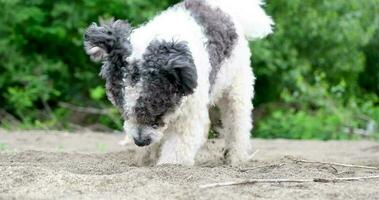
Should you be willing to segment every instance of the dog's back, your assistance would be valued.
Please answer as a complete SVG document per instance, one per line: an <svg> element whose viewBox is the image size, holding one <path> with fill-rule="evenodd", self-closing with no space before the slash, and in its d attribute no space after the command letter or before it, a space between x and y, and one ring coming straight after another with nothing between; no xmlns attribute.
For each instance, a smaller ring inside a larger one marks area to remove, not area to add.
<svg viewBox="0 0 379 200"><path fill-rule="evenodd" d="M187 41L190 49L192 53L200 74L207 74L206 83L207 81L211 90L216 81L218 72L219 72L223 62L230 57L238 41L238 37L244 38L249 40L261 38L271 33L272 29L273 21L264 11L261 7L262 3L260 0L186 0L163 12L147 23L134 30L130 37L130 40L134 50L132 57L139 59L143 54L147 46L154 40L166 40ZM205 44L207 52L202 52ZM204 64L204 59L210 62ZM201 82L201 76L199 82Z"/></svg>

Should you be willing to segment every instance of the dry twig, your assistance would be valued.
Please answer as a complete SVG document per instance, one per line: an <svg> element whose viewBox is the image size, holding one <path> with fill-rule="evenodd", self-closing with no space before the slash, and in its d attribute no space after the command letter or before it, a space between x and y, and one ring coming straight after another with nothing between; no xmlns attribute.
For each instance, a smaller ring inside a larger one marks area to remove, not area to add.
<svg viewBox="0 0 379 200"><path fill-rule="evenodd" d="M311 161L307 160L297 159L293 157L289 156L285 157L295 162L300 163L320 164L330 165L346 167L355 168L368 169L375 170L379 170L379 167L367 166L358 165L346 164L339 163L327 162Z"/></svg>
<svg viewBox="0 0 379 200"><path fill-rule="evenodd" d="M68 103L62 102L60 102L59 105L60 106L64 108L66 108L77 112L93 114L98 115L108 115L113 111L110 109L103 109L88 107L82 107L73 105Z"/></svg>
<svg viewBox="0 0 379 200"><path fill-rule="evenodd" d="M280 163L282 164L277 164L265 165L249 168L240 168L239 170L240 172L244 172L258 169L267 168L277 168L281 167L285 165L285 163Z"/></svg>
<svg viewBox="0 0 379 200"><path fill-rule="evenodd" d="M261 150L258 149L250 155L248 159L249 161L253 159L259 152Z"/></svg>
<svg viewBox="0 0 379 200"><path fill-rule="evenodd" d="M309 183L313 182L318 183L330 183L343 182L352 181L373 180L379 180L379 176L370 176L366 177L357 177L337 178L323 178L303 179L252 179L240 181L230 182L217 183L202 185L198 187L203 188L210 188L227 186L242 185L249 184L270 183Z"/></svg>

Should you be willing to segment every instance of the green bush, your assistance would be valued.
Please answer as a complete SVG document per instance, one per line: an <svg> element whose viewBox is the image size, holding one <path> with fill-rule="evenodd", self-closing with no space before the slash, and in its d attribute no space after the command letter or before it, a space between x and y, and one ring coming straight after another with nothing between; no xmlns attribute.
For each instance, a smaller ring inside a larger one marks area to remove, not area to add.
<svg viewBox="0 0 379 200"><path fill-rule="evenodd" d="M359 79L360 81L360 86L368 92L372 92L378 94L379 94L379 55L379 30L378 28L376 32L375 34L372 38L370 42L364 49L365 55L366 55L366 59L365 70L361 72ZM379 28L379 23L377 23L377 25Z"/></svg>
<svg viewBox="0 0 379 200"><path fill-rule="evenodd" d="M333 1L323 0L312 0L306 1L295 0L291 1L269 1L267 8L274 17L276 23L275 32L269 39L253 43L252 47L254 56L254 69L258 75L257 92L257 102L277 101L283 88L297 91L296 79L301 75L308 83L315 83L316 74L324 73L331 87L345 82L343 97L347 98L352 95L356 95L359 89L358 78L360 73L364 71L366 58L364 49L373 38L374 31L378 29L379 16L376 11L379 7L379 0L337 0ZM262 91L271 91L266 93Z"/></svg>
<svg viewBox="0 0 379 200"><path fill-rule="evenodd" d="M302 1L298 0L291 1L269 1L267 7L277 23L274 34L267 40L259 41L252 44L253 54L253 66L258 78L256 86L257 93L255 102L260 112L265 114L256 116L256 128L254 135L258 137L280 137L301 139L305 138L338 139L346 137L345 128L360 129L372 121L379 122L377 115L378 109L378 64L379 51L378 34L379 16L376 11L379 7L379 0L362 1L358 0L339 0L335 1L319 0ZM369 103L371 108L366 108ZM261 106L265 109L263 113Z"/></svg>
<svg viewBox="0 0 379 200"><path fill-rule="evenodd" d="M276 22L275 33L267 39L252 44L254 70L257 75L255 106L261 114L257 114L254 135L258 137L269 137L335 139L346 138L344 128L362 129L368 120L379 122L378 100L379 92L379 33L378 0L310 0L306 1L296 0L287 1L269 0L266 7ZM100 66L92 63L83 51L82 36L84 29L92 22L111 17L127 19L135 26L144 22L159 11L179 1L177 0L80 0L76 1L60 0L51 1L43 0L0 0L2 11L0 19L0 125L12 128L11 121L20 121L19 128L75 128L75 124L86 126L98 124L117 129L122 128L120 116L105 98L104 83L98 76ZM93 109L83 112L88 107Z"/></svg>

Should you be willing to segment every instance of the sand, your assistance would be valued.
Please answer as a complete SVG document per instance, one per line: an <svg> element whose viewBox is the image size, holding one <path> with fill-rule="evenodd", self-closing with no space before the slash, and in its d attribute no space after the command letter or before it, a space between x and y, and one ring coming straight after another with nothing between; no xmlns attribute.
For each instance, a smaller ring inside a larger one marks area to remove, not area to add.
<svg viewBox="0 0 379 200"><path fill-rule="evenodd" d="M243 166L231 167L223 164L221 149L223 145L223 140L210 140L201 151L197 158L196 166L192 167L170 166L148 167L136 167L133 156L136 151L132 145L126 146L117 145L118 141L122 139L122 135L86 132L78 134L48 131L8 132L0 130L0 199L229 199L352 199L379 199L379 180L373 180L333 183L270 183L243 185L201 189L200 185L218 182L236 181L255 178L291 178L295 179L314 178L328 178L366 176L379 175L379 170L372 170L314 164L295 163L286 156L312 160L375 166L379 167L379 143L371 141L332 141L328 142L316 141L263 140L256 139L252 141L255 149L259 151L252 161Z"/></svg>

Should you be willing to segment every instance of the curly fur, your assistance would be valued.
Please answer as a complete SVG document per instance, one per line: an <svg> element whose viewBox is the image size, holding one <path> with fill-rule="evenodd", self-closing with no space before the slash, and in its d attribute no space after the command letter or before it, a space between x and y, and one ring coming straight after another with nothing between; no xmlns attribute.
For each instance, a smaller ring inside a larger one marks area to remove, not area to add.
<svg viewBox="0 0 379 200"><path fill-rule="evenodd" d="M142 79L143 83L143 88L134 110L138 123L153 126L163 126L164 124L161 118L169 111L173 111L175 107L179 105L182 97L191 94L197 86L197 75L196 68L193 62L192 56L185 42L171 42L155 40L151 42L143 56L143 62L141 66Z"/></svg>
<svg viewBox="0 0 379 200"><path fill-rule="evenodd" d="M209 76L209 80L212 86L215 82L217 75L223 61L230 57L238 38L234 25L229 15L227 14L219 8L214 8L209 5L203 0L187 0L183 3L185 4L185 8L191 11L191 14L202 27L207 37L208 41L206 45L209 55L210 61L212 68L211 72Z"/></svg>
<svg viewBox="0 0 379 200"><path fill-rule="evenodd" d="M84 42L86 51L94 61L103 61L103 65L100 74L102 78L106 80L106 87L107 95L111 102L121 110L125 107L124 96L125 95L124 88L129 84L135 84L139 77L139 72L135 63L127 63L126 58L130 56L132 51L128 38L130 34L130 25L125 21L120 20L114 21L103 22L100 26L94 23L86 30L84 37Z"/></svg>
<svg viewBox="0 0 379 200"><path fill-rule="evenodd" d="M124 20L98 25L94 24L87 29L84 40L86 51L95 61L103 61L101 75L106 81L107 92L111 101L122 110L124 119L124 128L127 135L137 146L145 146L137 156L141 164L147 163L160 165L165 164L193 165L196 154L205 141L210 125L208 109L214 105L219 106L223 128L222 133L226 140L225 155L226 162L235 165L248 160L251 147L250 137L252 126L252 99L254 95L254 76L251 69L249 44L247 39L262 38L271 32L272 20L261 7L261 0L186 0L163 12L144 25L132 30Z"/></svg>

